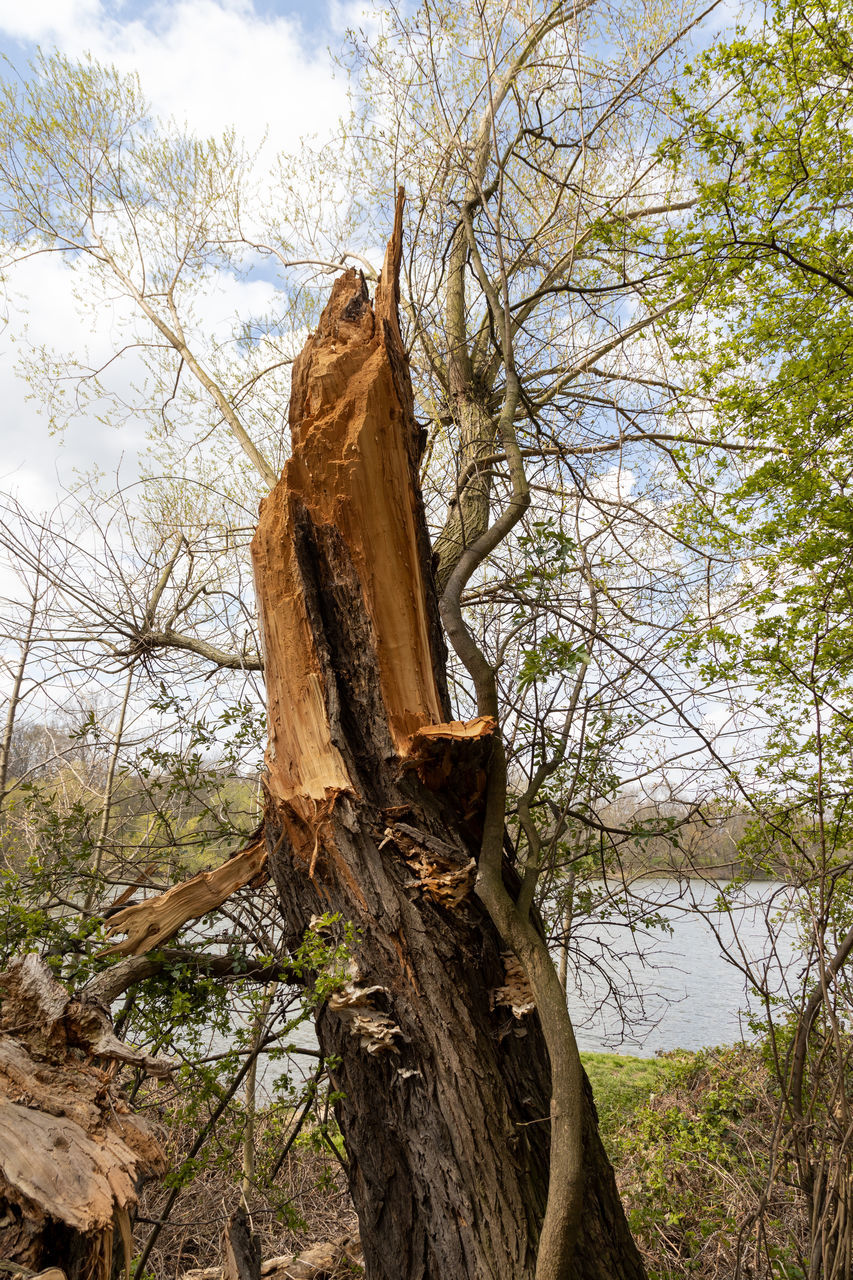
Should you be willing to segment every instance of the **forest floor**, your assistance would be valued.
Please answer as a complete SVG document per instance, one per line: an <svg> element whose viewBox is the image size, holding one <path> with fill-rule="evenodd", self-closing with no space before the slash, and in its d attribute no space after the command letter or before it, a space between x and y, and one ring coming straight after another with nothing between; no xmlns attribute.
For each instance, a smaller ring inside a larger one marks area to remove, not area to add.
<svg viewBox="0 0 853 1280"><path fill-rule="evenodd" d="M358 1225L346 1185L344 1170L314 1129L299 1138L273 1178L273 1164L267 1157L280 1135L279 1119L260 1112L256 1118L259 1160L247 1199L253 1230L260 1237L263 1259L298 1253L314 1244L357 1236ZM205 1146L203 1164L197 1164L183 1187L166 1223L160 1228L146 1268L145 1280L175 1280L191 1270L221 1266L223 1225L241 1204L241 1158L230 1133L215 1134ZM138 1254L161 1218L173 1183L168 1179L151 1182L144 1188L134 1229L134 1243ZM195 1138L195 1129L185 1123L167 1129L167 1154L171 1170L178 1169Z"/></svg>
<svg viewBox="0 0 853 1280"><path fill-rule="evenodd" d="M740 1046L689 1053L676 1052L650 1059L600 1053L581 1055L593 1088L603 1141L615 1168L618 1185L652 1280L683 1280L700 1275L706 1280L729 1280L734 1273L739 1223L747 1220L765 1189L764 1171L775 1105L765 1064L758 1048ZM355 1237L357 1226L339 1156L340 1141L311 1129L300 1136L274 1178L270 1177L281 1142L281 1117L258 1114L257 1167L248 1202L255 1231L261 1236L264 1258L298 1252L318 1242ZM221 1264L222 1224L240 1203L239 1152L232 1136L224 1135L207 1145L204 1160L183 1188L167 1224L161 1228L146 1271L146 1280L173 1280L190 1270ZM774 1238L769 1243L776 1259L794 1257L802 1226L792 1192L782 1192L773 1206ZM139 1249L162 1214L170 1188L151 1183L141 1203L134 1235ZM191 1124L169 1130L169 1157L173 1170L195 1137ZM757 1278L798 1274L765 1263L755 1255L745 1273Z"/></svg>

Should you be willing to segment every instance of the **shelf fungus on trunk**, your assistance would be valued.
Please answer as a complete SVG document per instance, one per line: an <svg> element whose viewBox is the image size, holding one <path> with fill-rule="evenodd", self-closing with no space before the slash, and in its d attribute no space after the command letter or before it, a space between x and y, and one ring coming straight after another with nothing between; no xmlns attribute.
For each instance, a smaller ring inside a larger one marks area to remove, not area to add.
<svg viewBox="0 0 853 1280"><path fill-rule="evenodd" d="M113 1084L114 1064L126 1061L156 1076L169 1073L171 1064L135 1051L115 1038L107 1013L100 1006L73 999L36 955L26 955L0 977L0 1258L33 1270L56 1266L68 1280L110 1280L116 1253L131 1263L130 1215L143 1179L166 1171L162 1150L143 1120L134 1115Z"/></svg>

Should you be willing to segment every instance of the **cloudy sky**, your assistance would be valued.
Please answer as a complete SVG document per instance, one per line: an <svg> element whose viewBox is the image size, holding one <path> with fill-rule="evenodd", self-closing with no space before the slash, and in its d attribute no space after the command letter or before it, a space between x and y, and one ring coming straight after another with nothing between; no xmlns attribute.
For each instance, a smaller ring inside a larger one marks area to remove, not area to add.
<svg viewBox="0 0 853 1280"><path fill-rule="evenodd" d="M140 0L0 0L0 49L20 68L38 46L55 47L72 57L88 53L125 71L138 71L146 93L158 112L184 119L200 131L215 132L232 123L256 137L267 127L283 146L299 138L309 120L317 128L333 124L343 103L343 84L332 79L328 47L338 47L344 28L357 17L358 6L323 0L187 0L152 4Z"/></svg>
<svg viewBox="0 0 853 1280"><path fill-rule="evenodd" d="M339 49L346 26L358 24L365 6L357 0L165 0L0 0L0 50L20 75L37 49L56 49L73 58L90 52L96 59L139 74L144 92L157 115L176 118L201 134L217 133L231 124L253 144L267 132L270 150L290 149L305 132L329 136L346 106L343 73L336 74L329 51ZM0 486L12 489L23 502L42 508L53 504L59 478L70 482L75 467L89 467L96 457L107 472L139 446L141 439L87 422L76 423L61 439L49 436L37 403L26 400L26 387L14 371L12 323L0 336L0 393L5 411L0 418ZM77 322L66 276L59 262L39 260L16 285L30 296L28 323L32 340L62 348Z"/></svg>

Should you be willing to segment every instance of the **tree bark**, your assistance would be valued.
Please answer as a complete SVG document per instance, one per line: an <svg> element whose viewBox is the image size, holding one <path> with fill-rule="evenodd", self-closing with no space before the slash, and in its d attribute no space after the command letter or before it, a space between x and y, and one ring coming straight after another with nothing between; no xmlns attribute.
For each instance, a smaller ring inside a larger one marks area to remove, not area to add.
<svg viewBox="0 0 853 1280"><path fill-rule="evenodd" d="M486 718L463 724L450 722L443 644L430 566L431 554L418 483L419 437L397 311L401 206L372 307L363 277L351 269L337 280L319 326L294 366L290 417L294 451L274 492L263 503L253 553L264 640L269 720L265 831L269 862L294 945L315 917L333 915L355 927L351 976L318 1012L317 1034L340 1098L337 1104L369 1280L532 1280L548 1188L550 1068L539 1021L513 961L473 890L486 772L495 724ZM587 1084L584 1097L584 1211L580 1241L565 1273L567 1280L639 1280L644 1275L597 1132L595 1111Z"/></svg>
<svg viewBox="0 0 853 1280"><path fill-rule="evenodd" d="M222 1280L260 1280L261 1272L261 1249L259 1239L254 1235L247 1211L241 1205L229 1219L224 1236L224 1263Z"/></svg>

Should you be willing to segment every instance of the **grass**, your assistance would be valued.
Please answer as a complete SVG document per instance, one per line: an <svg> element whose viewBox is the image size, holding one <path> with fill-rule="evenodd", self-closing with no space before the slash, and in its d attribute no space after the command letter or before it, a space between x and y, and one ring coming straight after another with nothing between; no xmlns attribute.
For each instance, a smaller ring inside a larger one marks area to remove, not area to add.
<svg viewBox="0 0 853 1280"><path fill-rule="evenodd" d="M590 1080L599 1117L601 1135L606 1149L610 1152L609 1139L637 1107L649 1099L661 1078L662 1068L659 1060L596 1052L581 1053L582 1062Z"/></svg>

